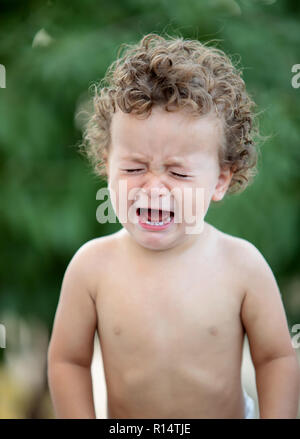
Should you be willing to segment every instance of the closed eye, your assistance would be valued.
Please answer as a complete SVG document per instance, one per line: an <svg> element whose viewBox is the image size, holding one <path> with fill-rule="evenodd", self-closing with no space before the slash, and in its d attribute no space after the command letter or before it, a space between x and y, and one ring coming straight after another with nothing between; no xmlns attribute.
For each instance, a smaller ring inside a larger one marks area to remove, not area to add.
<svg viewBox="0 0 300 439"><path fill-rule="evenodd" d="M143 171L143 169L126 169L123 171L130 173L134 173L139 171ZM172 172L170 173L178 177L183 178L188 178L189 176L184 174L174 173L176 172Z"/></svg>
<svg viewBox="0 0 300 439"><path fill-rule="evenodd" d="M183 178L188 178L189 176L188 175L180 174L173 172L172 173L173 175Z"/></svg>
<svg viewBox="0 0 300 439"><path fill-rule="evenodd" d="M123 171L129 172L127 173L131 173L143 170L144 169L126 169Z"/></svg>

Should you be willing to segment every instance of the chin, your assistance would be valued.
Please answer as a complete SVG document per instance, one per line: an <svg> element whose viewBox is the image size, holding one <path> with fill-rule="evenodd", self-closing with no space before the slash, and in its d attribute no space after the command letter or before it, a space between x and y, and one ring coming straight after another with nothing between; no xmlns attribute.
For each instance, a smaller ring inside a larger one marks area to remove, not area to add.
<svg viewBox="0 0 300 439"><path fill-rule="evenodd" d="M152 232L140 230L131 230L129 232L134 240L135 240L137 244L146 249L154 251L162 251L170 249L174 247L179 244L178 241L173 234L167 235L162 233Z"/></svg>

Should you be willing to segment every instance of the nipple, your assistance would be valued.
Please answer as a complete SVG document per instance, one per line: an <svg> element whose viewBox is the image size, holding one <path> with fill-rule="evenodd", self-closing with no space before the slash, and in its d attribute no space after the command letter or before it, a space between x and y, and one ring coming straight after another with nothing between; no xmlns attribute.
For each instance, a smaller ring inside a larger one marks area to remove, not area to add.
<svg viewBox="0 0 300 439"><path fill-rule="evenodd" d="M115 335L119 335L121 333L121 329L118 325L114 327L113 331Z"/></svg>

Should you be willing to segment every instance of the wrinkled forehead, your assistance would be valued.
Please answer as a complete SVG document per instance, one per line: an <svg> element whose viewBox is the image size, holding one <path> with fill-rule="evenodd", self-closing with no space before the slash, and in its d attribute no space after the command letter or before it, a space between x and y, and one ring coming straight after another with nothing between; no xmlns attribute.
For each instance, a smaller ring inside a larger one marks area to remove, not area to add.
<svg viewBox="0 0 300 439"><path fill-rule="evenodd" d="M221 120L213 112L196 117L183 110L179 110L168 112L160 107L153 107L151 114L147 117L144 115L136 115L129 113L125 113L119 110L113 115L111 126L111 147L118 157L133 155L143 154L147 157L155 156L163 158L172 156L177 157L185 157L192 156L200 152L213 153L217 152L222 141L223 131L223 125Z"/></svg>

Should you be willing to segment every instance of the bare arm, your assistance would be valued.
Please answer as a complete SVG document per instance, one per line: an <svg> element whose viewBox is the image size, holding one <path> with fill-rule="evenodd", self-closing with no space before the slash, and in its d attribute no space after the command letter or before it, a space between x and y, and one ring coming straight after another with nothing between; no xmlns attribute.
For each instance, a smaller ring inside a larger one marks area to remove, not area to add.
<svg viewBox="0 0 300 439"><path fill-rule="evenodd" d="M51 398L57 418L85 418L96 419L93 400L91 372L90 367L93 353L94 339L97 321L96 307L90 289L92 285L90 280L89 242L77 251L68 266L63 279L59 302L56 313L50 342L48 350L48 380Z"/></svg>
<svg viewBox="0 0 300 439"><path fill-rule="evenodd" d="M300 373L298 361L292 345L280 292L273 274L269 266L263 257L255 247L249 244L246 257L248 267L247 272L247 283L248 287L241 310L241 317L249 341L250 351L256 374L256 382L259 401L260 418L297 418L300 388Z"/></svg>

